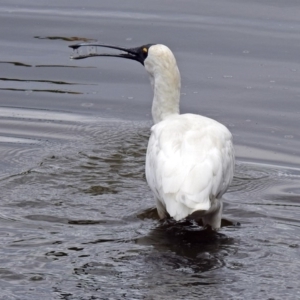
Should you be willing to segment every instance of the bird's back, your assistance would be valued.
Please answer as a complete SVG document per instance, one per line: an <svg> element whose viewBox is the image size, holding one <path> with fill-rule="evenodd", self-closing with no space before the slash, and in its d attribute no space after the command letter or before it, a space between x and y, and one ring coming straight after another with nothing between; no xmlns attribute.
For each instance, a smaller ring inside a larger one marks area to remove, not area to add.
<svg viewBox="0 0 300 300"><path fill-rule="evenodd" d="M214 120L199 115L189 114L171 116L164 120L154 125L151 130L151 135L148 146L146 160L146 176L148 183L156 198L166 210L176 221L186 217L196 211L209 211L213 209L216 199L220 199L227 189L232 180L234 168L234 155L232 143L232 135L226 127Z"/></svg>

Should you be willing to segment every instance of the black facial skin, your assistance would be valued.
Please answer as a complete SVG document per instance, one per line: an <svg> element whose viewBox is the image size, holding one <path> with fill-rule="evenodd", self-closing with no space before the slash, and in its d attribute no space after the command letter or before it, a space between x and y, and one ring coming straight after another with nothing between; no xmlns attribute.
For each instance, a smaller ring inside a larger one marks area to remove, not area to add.
<svg viewBox="0 0 300 300"><path fill-rule="evenodd" d="M70 45L69 47L73 49L73 50L77 50L78 48L86 46L89 47L101 47L120 50L127 53L113 54L100 54L94 53L96 54L90 53L92 54L73 56L72 59L82 59L90 57L101 56L115 57L119 57L138 61L139 62L144 66L144 62L148 55L149 48L153 45L156 45L154 44L149 44L145 45L135 48L128 48L128 49L120 47L108 45L89 43L79 43L81 44Z"/></svg>

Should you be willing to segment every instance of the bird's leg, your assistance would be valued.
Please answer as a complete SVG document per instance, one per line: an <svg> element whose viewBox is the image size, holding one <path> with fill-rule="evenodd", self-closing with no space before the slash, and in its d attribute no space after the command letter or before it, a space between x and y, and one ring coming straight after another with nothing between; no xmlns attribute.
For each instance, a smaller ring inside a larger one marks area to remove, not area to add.
<svg viewBox="0 0 300 300"><path fill-rule="evenodd" d="M222 210L223 206L222 201L220 198L218 207L212 212L202 217L203 225L203 226L207 226L208 225L213 229L219 229L221 226Z"/></svg>
<svg viewBox="0 0 300 300"><path fill-rule="evenodd" d="M165 207L164 206L158 198L155 198L156 202L157 211L160 219L164 219L168 217L168 214Z"/></svg>

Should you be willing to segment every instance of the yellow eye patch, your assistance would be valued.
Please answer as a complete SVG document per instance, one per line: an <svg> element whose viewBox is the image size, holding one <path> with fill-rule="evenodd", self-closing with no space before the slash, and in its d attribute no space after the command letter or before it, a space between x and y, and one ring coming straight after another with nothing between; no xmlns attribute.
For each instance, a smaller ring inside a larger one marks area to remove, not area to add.
<svg viewBox="0 0 300 300"><path fill-rule="evenodd" d="M143 52L147 53L148 51L148 49L144 47L142 50L143 50Z"/></svg>

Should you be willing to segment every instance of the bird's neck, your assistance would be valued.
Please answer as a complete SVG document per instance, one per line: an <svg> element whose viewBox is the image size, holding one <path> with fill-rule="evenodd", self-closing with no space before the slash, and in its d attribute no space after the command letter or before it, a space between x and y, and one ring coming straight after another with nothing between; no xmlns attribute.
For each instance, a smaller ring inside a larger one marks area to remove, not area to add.
<svg viewBox="0 0 300 300"><path fill-rule="evenodd" d="M180 80L180 74L176 64L173 68L169 69L162 72L157 72L152 76L150 78L151 83L154 93L152 108L152 117L155 124L163 120L171 115L179 114L180 90L181 83Z"/></svg>

